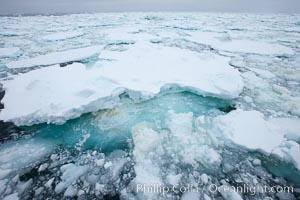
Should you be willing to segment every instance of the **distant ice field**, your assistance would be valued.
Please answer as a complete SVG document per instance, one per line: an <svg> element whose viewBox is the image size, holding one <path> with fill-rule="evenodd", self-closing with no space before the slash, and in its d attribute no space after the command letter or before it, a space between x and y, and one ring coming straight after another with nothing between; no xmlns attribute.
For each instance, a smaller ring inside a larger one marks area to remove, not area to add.
<svg viewBox="0 0 300 200"><path fill-rule="evenodd" d="M79 14L65 15L0 17L0 189L0 199L151 199L226 199L300 199L300 15L275 15L212 13L102 13L98 14ZM294 191L259 192L253 195L248 192L225 190L242 185L250 187L264 186L269 190L274 186L292 186ZM150 186L156 184L174 189L165 194L158 192L137 191L137 186L142 184ZM190 186L201 188L200 192L180 191L179 187ZM210 190L210 185L217 185L220 190L214 192Z"/></svg>

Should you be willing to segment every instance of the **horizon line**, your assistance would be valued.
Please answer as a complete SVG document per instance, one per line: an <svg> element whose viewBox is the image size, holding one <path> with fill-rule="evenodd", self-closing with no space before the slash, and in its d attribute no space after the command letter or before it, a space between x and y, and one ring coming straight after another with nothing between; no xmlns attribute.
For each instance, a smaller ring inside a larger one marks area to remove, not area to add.
<svg viewBox="0 0 300 200"><path fill-rule="evenodd" d="M268 15L270 14L275 15L273 14L284 15L296 15L300 14L300 12L290 12L292 13L286 12L271 12L251 11L170 11L163 10L159 11L96 11L76 12L26 12L6 13L0 13L0 16L15 16L13 17L22 16L35 16L40 15L44 16L59 15L64 15L83 14L97 14L108 13L106 14L113 13L162 13L211 13L218 14L216 13L223 14L264 14Z"/></svg>

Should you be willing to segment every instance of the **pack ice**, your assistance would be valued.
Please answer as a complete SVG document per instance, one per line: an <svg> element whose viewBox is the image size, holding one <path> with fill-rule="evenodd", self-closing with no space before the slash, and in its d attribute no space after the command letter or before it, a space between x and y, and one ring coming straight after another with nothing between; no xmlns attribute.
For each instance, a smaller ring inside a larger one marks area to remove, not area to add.
<svg viewBox="0 0 300 200"><path fill-rule="evenodd" d="M0 47L0 109L0 199L157 199L219 199L254 199L283 199L300 199L300 89L299 15L280 14L196 13L101 13L89 14L22 16L1 16ZM294 191L256 192L235 191L234 187L244 185L251 188L262 186L269 191L275 186L292 186ZM138 185L150 186L156 184L174 189L166 193L136 190ZM198 189L198 191L181 191L182 186ZM216 185L219 190L211 191L210 185Z"/></svg>
<svg viewBox="0 0 300 200"><path fill-rule="evenodd" d="M13 61L7 64L8 69L9 68L23 68L39 66L44 66L56 64L61 64L66 63L72 61L80 61L84 59L89 58L95 55L99 54L99 53L103 47L104 46L93 46L91 47L81 48L68 50L59 52L55 52L44 55L40 55L40 56L34 58L30 58L16 61Z"/></svg>

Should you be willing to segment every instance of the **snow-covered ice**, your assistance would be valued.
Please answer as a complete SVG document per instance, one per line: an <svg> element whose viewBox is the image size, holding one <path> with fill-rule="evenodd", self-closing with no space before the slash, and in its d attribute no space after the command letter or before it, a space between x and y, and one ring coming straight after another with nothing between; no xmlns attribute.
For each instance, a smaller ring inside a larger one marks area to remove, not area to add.
<svg viewBox="0 0 300 200"><path fill-rule="evenodd" d="M97 100L111 95L113 90L117 87L115 82L106 78L102 78L98 70L87 70L83 64L75 63L62 68L59 65L51 66L47 68L43 68L29 72L20 76L16 76L12 81L7 81L5 86L6 90L6 94L3 100L5 102L5 108L0 115L4 118L11 120L20 125L32 124L46 122L62 123L68 119L77 117L82 113L97 110L92 105ZM101 106L101 108L111 107L114 102L104 102ZM13 94L24 96L23 100L15 98ZM21 107L18 108L14 107L17 105Z"/></svg>
<svg viewBox="0 0 300 200"><path fill-rule="evenodd" d="M208 32L193 32L190 37L186 38L196 42L210 45L214 48L218 50L233 52L245 53L264 54L268 55L273 54L292 54L294 53L292 49L288 47L274 43L273 44L268 42L262 41L249 40L241 39L236 39L230 38L230 35L224 33Z"/></svg>
<svg viewBox="0 0 300 200"><path fill-rule="evenodd" d="M228 139L234 143L250 150L257 150L262 152L268 155L273 154L278 156L285 160L290 161L295 164L295 166L300 172L300 145L294 141L299 141L300 129L300 120L298 119L279 118L271 119L265 119L262 113L255 111L249 111L235 110L224 116L220 116L215 119L213 123L218 127L226 139Z"/></svg>
<svg viewBox="0 0 300 200"><path fill-rule="evenodd" d="M227 41L214 44L212 46L218 49L225 51L237 52L248 53L265 54L269 55L270 54L293 54L293 51L289 48L281 45L268 43L266 42L262 42L243 40L234 40L232 41Z"/></svg>
<svg viewBox="0 0 300 200"><path fill-rule="evenodd" d="M32 58L24 59L16 61L13 61L7 64L8 69L9 68L22 68L38 66L45 66L57 64L66 63L72 61L80 61L84 59L86 59L95 55L99 54L103 47L104 46L93 46L89 47L82 48L67 50L68 51L55 52L44 55L42 55Z"/></svg>
<svg viewBox="0 0 300 200"><path fill-rule="evenodd" d="M299 199L300 161L300 89L299 15L278 14L204 13L101 13L95 14L52 15L0 17L0 87L1 106L0 117L0 199L160 199ZM254 195L248 192L234 191L234 187L244 184L250 187L261 186L271 189L274 185L294 187L294 192L259 192ZM149 186L156 184L175 189L166 193L137 190L138 184ZM200 192L179 190L183 187L200 188ZM213 184L220 190L213 193L208 187Z"/></svg>
<svg viewBox="0 0 300 200"><path fill-rule="evenodd" d="M0 58L7 57L17 56L20 52L20 49L16 47L10 47L6 48L0 48Z"/></svg>
<svg viewBox="0 0 300 200"><path fill-rule="evenodd" d="M43 40L52 41L66 40L67 39L78 37L84 34L84 33L77 31L71 31L67 32L62 32L50 34L42 37Z"/></svg>
<svg viewBox="0 0 300 200"><path fill-rule="evenodd" d="M6 93L2 101L5 107L0 114L0 118L6 121L12 121L19 125L28 125L45 122L50 123L62 123L69 119L77 117L84 113L113 106L114 102L111 100L111 102L103 100L112 96L118 91L129 90L142 93L139 96L148 95L153 96L169 85L175 85L197 93L203 95L217 96L223 98L236 98L243 89L243 82L238 71L229 66L227 58L209 53L197 54L190 51L167 47L157 47L153 44L149 43L138 43L125 52L102 51L100 58L105 60L101 61L92 68L88 69L82 64L75 63L62 68L57 65L39 69L20 75L15 76L13 79L3 82ZM91 47L96 51L100 47ZM15 98L18 96L23 96L23 99ZM89 48L84 50L90 53ZM41 59L41 63L47 63ZM49 56L51 60L55 57ZM105 102L101 105L99 101ZM84 52L82 48L79 52ZM75 55L70 54L71 58Z"/></svg>
<svg viewBox="0 0 300 200"><path fill-rule="evenodd" d="M189 90L193 90L203 95L217 96L223 98L236 98L243 88L243 83L238 71L229 66L227 58L222 57L206 52L198 54L187 50L183 50L178 48L162 47L149 43L140 43L130 46L129 50L122 52L113 52L103 51L99 57L106 60L98 64L102 67L101 72L104 76L117 81L120 85L132 90L149 92L154 93L158 93L162 86L174 84ZM120 73L115 73L116 70Z"/></svg>

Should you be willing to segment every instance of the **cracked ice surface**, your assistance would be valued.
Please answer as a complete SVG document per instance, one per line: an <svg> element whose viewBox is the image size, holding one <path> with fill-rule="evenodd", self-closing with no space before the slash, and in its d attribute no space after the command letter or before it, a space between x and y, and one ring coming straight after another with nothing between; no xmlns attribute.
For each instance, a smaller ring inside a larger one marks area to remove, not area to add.
<svg viewBox="0 0 300 200"><path fill-rule="evenodd" d="M300 86L299 15L275 15L192 13L105 13L99 14L81 14L54 16L0 17L0 76L4 108L0 112L0 120L11 121L20 126L0 121L0 199L67 199L71 198L86 199L286 199L300 199L300 173ZM252 194L225 190L232 186L238 186L243 184L250 186L265 186L269 189L275 185L295 187L293 193L280 192ZM148 184L152 183L176 188L166 194L136 191L137 184ZM200 187L201 192L180 192L178 186ZM218 193L209 190L209 184L215 184L221 189Z"/></svg>

